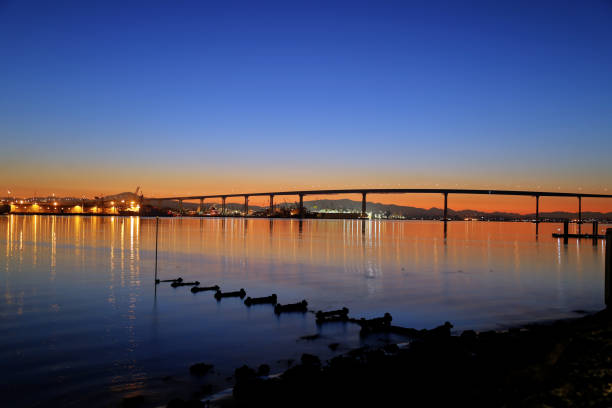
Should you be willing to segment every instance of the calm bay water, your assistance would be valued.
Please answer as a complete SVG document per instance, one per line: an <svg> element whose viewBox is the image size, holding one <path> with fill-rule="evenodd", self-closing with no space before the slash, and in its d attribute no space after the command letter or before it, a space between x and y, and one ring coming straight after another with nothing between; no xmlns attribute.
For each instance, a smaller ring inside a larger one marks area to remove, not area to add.
<svg viewBox="0 0 612 408"><path fill-rule="evenodd" d="M154 285L155 219L0 215L0 388L4 406L116 406L124 396L142 394L153 407L173 397L189 397L201 384L212 384L215 390L229 386L234 367L268 363L276 373L307 351L325 359L362 344L401 340L382 336L359 338L359 328L349 323L317 327L312 314L275 315L269 304L248 308L238 299L215 300L210 292L193 294L185 287L173 289L167 284ZM603 308L604 242L570 240L567 245L551 236L561 224L541 224L538 239L532 223L450 222L446 239L441 222L413 221L296 220L160 218L159 243L159 277L200 281L203 286L218 284L225 290L245 289L250 297L277 294L281 304L307 299L312 310L348 307L354 317L376 317L390 311L394 324L418 328L430 328L450 320L458 333L464 329L497 329L529 322L576 316L575 310L594 311ZM215 372L200 379L189 376L188 366L201 360L215 365ZM321 338L309 342L298 337L320 332ZM327 347L332 342L342 343L335 353Z"/></svg>

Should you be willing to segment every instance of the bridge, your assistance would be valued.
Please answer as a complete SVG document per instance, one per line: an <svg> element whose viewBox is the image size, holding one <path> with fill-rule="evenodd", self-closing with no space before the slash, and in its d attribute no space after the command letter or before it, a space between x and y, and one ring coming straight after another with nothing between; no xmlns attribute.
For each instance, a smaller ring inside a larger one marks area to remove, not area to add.
<svg viewBox="0 0 612 408"><path fill-rule="evenodd" d="M304 211L303 201L305 196L312 195L362 194L362 201L361 216L366 217L366 194L438 194L444 196L444 210L443 221L447 222L448 202L449 194L462 195L490 195L513 196L527 196L535 198L535 205L536 223L539 222L539 197L572 197L578 199L578 222L582 224L582 198L612 198L612 194L601 194L581 193L534 191L508 190L459 189L437 189L420 188L416 189L396 188L389 188L385 189L377 188L367 189L335 189L313 190L282 191L270 192L242 193L184 196L178 196L158 198L146 198L151 201L175 200L179 202L179 207L181 214L183 210L183 200L199 200L198 213L203 205L204 200L219 198L223 201L221 215L225 214L226 199L234 197L244 197L244 214L248 215L248 202L250 197L268 196L270 200L270 209L272 213L274 206L274 196L299 196L299 214L303 215Z"/></svg>

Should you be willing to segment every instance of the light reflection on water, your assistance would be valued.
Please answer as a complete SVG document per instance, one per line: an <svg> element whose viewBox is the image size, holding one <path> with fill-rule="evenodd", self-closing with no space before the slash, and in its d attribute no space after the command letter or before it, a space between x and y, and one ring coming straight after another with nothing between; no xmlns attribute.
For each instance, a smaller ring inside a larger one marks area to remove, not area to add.
<svg viewBox="0 0 612 408"><path fill-rule="evenodd" d="M237 298L216 302L210 293L193 294L186 288L173 289L164 283L155 289L153 271L155 220L131 217L29 216L0 216L1 275L0 328L1 391L13 405L32 406L37 404L106 406L131 393L145 393L150 402L167 400L168 394L207 382L219 387L227 385L225 379L238 365L268 363L277 371L287 366L284 360L308 351L329 359L333 354L326 345L338 341L347 349L363 343L353 325L316 326L312 315L274 315L269 306L245 307ZM574 315L573 309L597 310L603 307L604 242L570 240L567 245L551 236L561 225L540 224L538 238L533 223L450 222L446 239L440 222L328 220L202 219L160 219L159 272L161 278L181 277L234 291L244 286L250 296L265 296L277 292L281 304L307 299L313 310L349 307L353 316L375 317L390 311L396 324L424 329L450 320L458 331L467 328L486 329ZM218 373L201 380L190 378L186 367L198 360L214 363ZM323 338L309 343L298 337L320 331Z"/></svg>

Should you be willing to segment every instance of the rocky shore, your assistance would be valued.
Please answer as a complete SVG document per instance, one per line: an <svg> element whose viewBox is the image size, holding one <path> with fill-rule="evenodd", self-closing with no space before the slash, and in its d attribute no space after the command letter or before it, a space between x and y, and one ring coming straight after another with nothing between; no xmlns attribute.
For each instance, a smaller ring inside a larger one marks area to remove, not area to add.
<svg viewBox="0 0 612 408"><path fill-rule="evenodd" d="M228 407L255 407L410 406L535 407L612 407L612 311L606 310L583 317L546 324L533 325L501 332L484 332L464 331L460 336L451 336L449 323L429 331L412 331L413 340L406 344L389 344L381 348L360 348L322 363L318 357L305 354L299 363L278 376L270 377L265 367L253 368L245 366L236 369L234 390L224 398L207 398L189 401L173 400L168 403L168 408L213 406Z"/></svg>

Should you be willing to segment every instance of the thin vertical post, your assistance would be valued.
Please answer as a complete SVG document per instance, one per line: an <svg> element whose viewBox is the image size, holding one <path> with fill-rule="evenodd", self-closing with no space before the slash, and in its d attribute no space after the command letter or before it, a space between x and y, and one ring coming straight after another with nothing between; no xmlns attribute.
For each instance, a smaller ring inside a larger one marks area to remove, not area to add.
<svg viewBox="0 0 612 408"><path fill-rule="evenodd" d="M157 272L158 268L158 239L159 221L159 217L156 217L156 225L155 244L155 282L157 282L158 276Z"/></svg>
<svg viewBox="0 0 612 408"><path fill-rule="evenodd" d="M607 308L612 308L612 228L608 228L606 232L606 241L605 272L605 303Z"/></svg>
<svg viewBox="0 0 612 408"><path fill-rule="evenodd" d="M245 217L248 216L248 195L245 195L244 206L244 215Z"/></svg>
<svg viewBox="0 0 612 408"><path fill-rule="evenodd" d="M592 224L592 229L593 227L592 234L592 240L593 246L597 246L598 242L598 221L593 221Z"/></svg>
<svg viewBox="0 0 612 408"><path fill-rule="evenodd" d="M202 211L203 207L203 203L204 199L200 197L199 204L197 212L199 216L200 215Z"/></svg>
<svg viewBox="0 0 612 408"><path fill-rule="evenodd" d="M183 201L181 200L179 200L179 211L180 215L183 215Z"/></svg>
<svg viewBox="0 0 612 408"><path fill-rule="evenodd" d="M361 217L365 218L366 216L366 192L362 192L362 202Z"/></svg>
<svg viewBox="0 0 612 408"><path fill-rule="evenodd" d="M268 215L273 216L274 214L274 195L271 194L270 197L270 203L269 201L270 207L270 214Z"/></svg>
<svg viewBox="0 0 612 408"><path fill-rule="evenodd" d="M563 231L564 244L566 244L568 243L569 225L569 220L565 219L567 220L564 220L564 233Z"/></svg>
<svg viewBox="0 0 612 408"><path fill-rule="evenodd" d="M222 197L222 215L224 216L226 212L226 197L224 197L226 196Z"/></svg>

